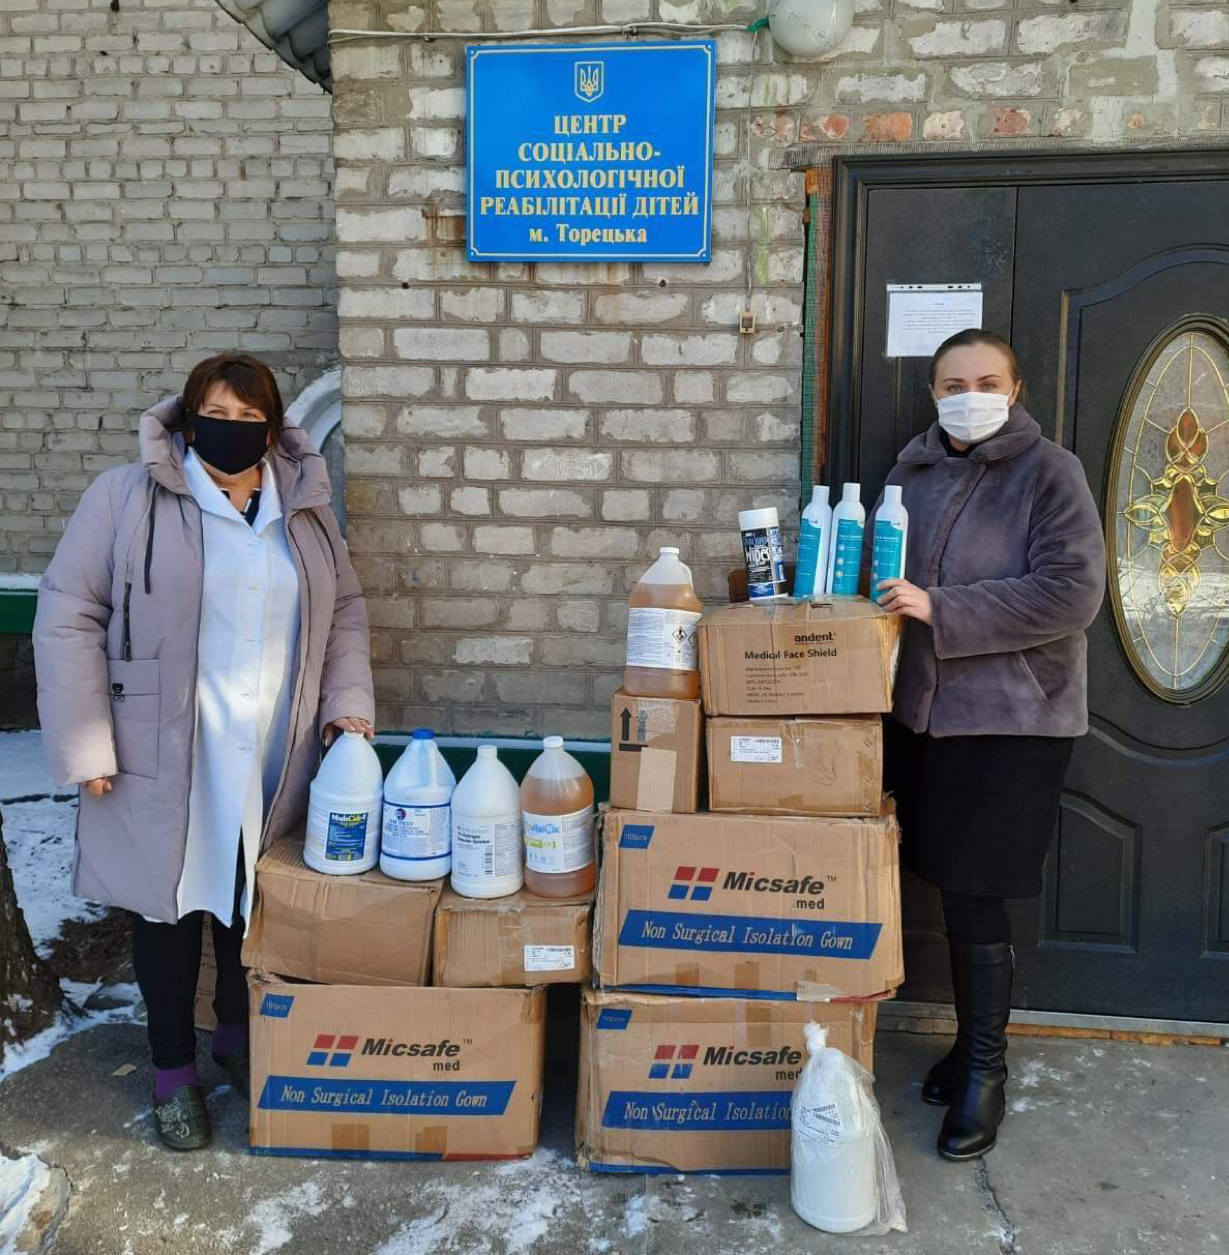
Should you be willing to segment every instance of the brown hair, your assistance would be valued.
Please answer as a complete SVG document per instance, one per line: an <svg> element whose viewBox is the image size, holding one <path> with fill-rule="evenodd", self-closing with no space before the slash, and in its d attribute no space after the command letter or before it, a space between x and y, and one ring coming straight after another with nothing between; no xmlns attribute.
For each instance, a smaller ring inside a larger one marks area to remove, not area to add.
<svg viewBox="0 0 1229 1255"><path fill-rule="evenodd" d="M979 345L987 345L999 349L1007 359L1013 383L1019 382L1020 387L1017 400L1023 404L1025 391L1025 387L1017 357L1010 343L1003 337L995 332L978 328L968 328L952 335L939 346L932 357L929 368L929 382L931 387L935 387L938 365L942 357L949 351L957 348Z"/></svg>
<svg viewBox="0 0 1229 1255"><path fill-rule="evenodd" d="M243 402L261 411L268 421L272 444L276 444L285 426L285 409L274 375L268 366L252 355L241 353L223 353L200 362L192 370L183 389L182 400L185 417L198 413L214 385L221 384L233 391Z"/></svg>

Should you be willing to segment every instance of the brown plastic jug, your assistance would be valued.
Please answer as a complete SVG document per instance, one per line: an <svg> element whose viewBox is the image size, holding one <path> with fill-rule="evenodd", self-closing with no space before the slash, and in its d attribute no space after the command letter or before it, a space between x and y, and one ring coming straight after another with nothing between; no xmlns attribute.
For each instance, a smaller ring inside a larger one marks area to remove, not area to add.
<svg viewBox="0 0 1229 1255"><path fill-rule="evenodd" d="M596 884L594 836L594 790L592 781L579 762L563 749L563 738L550 735L543 740L543 750L522 781L520 793L525 845L525 887L539 896L562 898L589 892Z"/></svg>
<svg viewBox="0 0 1229 1255"><path fill-rule="evenodd" d="M662 547L658 558L636 585L630 596L626 664L622 689L630 695L693 699L700 695L697 650L697 627L704 607L695 593L689 568L680 561L678 548Z"/></svg>

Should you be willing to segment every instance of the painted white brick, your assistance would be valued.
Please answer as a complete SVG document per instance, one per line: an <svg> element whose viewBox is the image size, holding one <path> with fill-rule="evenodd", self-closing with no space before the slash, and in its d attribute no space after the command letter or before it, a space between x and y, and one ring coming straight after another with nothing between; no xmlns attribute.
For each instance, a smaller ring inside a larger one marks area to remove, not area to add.
<svg viewBox="0 0 1229 1255"><path fill-rule="evenodd" d="M457 641L453 655L454 662L462 664L526 665L532 661L533 639L525 637L503 636L465 637Z"/></svg>
<svg viewBox="0 0 1229 1255"><path fill-rule="evenodd" d="M1046 54L1065 48L1083 48L1089 44L1118 42L1126 36L1126 11L1109 11L1044 14L1018 21L1016 37L1018 50L1025 55Z"/></svg>
<svg viewBox="0 0 1229 1255"><path fill-rule="evenodd" d="M621 466L624 479L636 482L663 484L708 483L718 480L720 467L717 455L709 450L680 451L628 452L621 454Z"/></svg>
<svg viewBox="0 0 1229 1255"><path fill-rule="evenodd" d="M424 437L443 439L486 437L489 433L486 421L482 418L478 407L450 406L418 406L404 407L398 412L395 422L397 431L402 435L414 438Z"/></svg>
<svg viewBox="0 0 1229 1255"><path fill-rule="evenodd" d="M633 528L619 528L608 526L589 527L556 527L550 530L550 552L555 556L566 558L631 558L637 556L639 551L639 533Z"/></svg>
<svg viewBox="0 0 1229 1255"><path fill-rule="evenodd" d="M787 400L794 394L794 382L790 376L761 371L731 376L727 384L726 396L729 401L739 403L761 403Z"/></svg>
<svg viewBox="0 0 1229 1255"><path fill-rule="evenodd" d="M475 551L481 554L491 554L513 556L533 555L536 551L534 528L527 526L477 525L474 529Z"/></svg>
<svg viewBox="0 0 1229 1255"><path fill-rule="evenodd" d="M632 522L648 520L651 516L652 504L650 495L648 491L637 489L616 489L603 492L601 496L601 517L605 520L613 522Z"/></svg>
<svg viewBox="0 0 1229 1255"><path fill-rule="evenodd" d="M838 102L866 103L871 102L905 103L920 101L926 98L928 87L928 78L924 72L915 73L903 72L894 73L876 72L865 72L841 77L836 82L835 97Z"/></svg>
<svg viewBox="0 0 1229 1255"><path fill-rule="evenodd" d="M433 369L421 367L398 367L390 366L350 367L343 367L343 396L359 398L377 396L386 396L397 398L408 396L416 397L425 395L433 389L435 381Z"/></svg>
<svg viewBox="0 0 1229 1255"><path fill-rule="evenodd" d="M571 371L567 384L569 392L582 402L620 402L634 404L660 404L664 394L662 377L658 374L642 371L581 371Z"/></svg>
<svg viewBox="0 0 1229 1255"><path fill-rule="evenodd" d="M502 513L521 518L562 518L566 517L589 518L593 513L593 503L587 495L571 489L504 488L498 494L499 507Z"/></svg>
<svg viewBox="0 0 1229 1255"><path fill-rule="evenodd" d="M671 489L665 493L662 508L662 518L667 521L692 522L702 521L706 516L707 493L703 490L695 489Z"/></svg>
<svg viewBox="0 0 1229 1255"><path fill-rule="evenodd" d="M499 421L503 436L506 440L531 441L585 440L591 412L587 410L541 409L516 407L500 410Z"/></svg>
<svg viewBox="0 0 1229 1255"><path fill-rule="evenodd" d="M440 327L399 327L392 333L396 356L405 359L423 361L484 361L490 358L489 333L483 330Z"/></svg>
<svg viewBox="0 0 1229 1255"><path fill-rule="evenodd" d="M527 292L513 292L511 304L511 315L514 321L540 323L578 323L584 320L584 295L578 292L543 291Z"/></svg>
<svg viewBox="0 0 1229 1255"><path fill-rule="evenodd" d="M491 493L489 488L468 485L464 487L453 489L450 495L450 507L453 512L468 516L489 516L491 512Z"/></svg>
<svg viewBox="0 0 1229 1255"><path fill-rule="evenodd" d="M470 322L495 322L502 318L505 304L505 295L502 289L490 287L475 287L462 290L444 290L440 292L441 317L446 320Z"/></svg>
<svg viewBox="0 0 1229 1255"><path fill-rule="evenodd" d="M398 492L398 505L401 512L408 515L434 515L439 513L442 503L441 489L435 485L402 488Z"/></svg>
<svg viewBox="0 0 1229 1255"><path fill-rule="evenodd" d="M1222 8L1191 10L1172 9L1170 13L1170 27L1172 40L1177 47L1197 49L1229 48L1229 10Z"/></svg>
<svg viewBox="0 0 1229 1255"><path fill-rule="evenodd" d="M614 587L614 576L609 568L603 568L594 563L556 563L531 565L522 577L521 586L525 593L533 595L567 594L572 595L611 595Z"/></svg>
<svg viewBox="0 0 1229 1255"><path fill-rule="evenodd" d="M558 331L543 331L539 338L540 353L545 360L569 364L582 363L617 364L627 362L631 354L632 338L630 333L590 331L586 332Z"/></svg>
<svg viewBox="0 0 1229 1255"><path fill-rule="evenodd" d="M474 368L466 373L464 387L466 396L474 400L497 401L524 401L549 400L553 398L557 382L557 371L549 369L504 367Z"/></svg>
<svg viewBox="0 0 1229 1255"><path fill-rule="evenodd" d="M522 458L521 478L528 481L559 481L602 482L611 479L614 466L614 454L604 451L566 448L526 448Z"/></svg>
<svg viewBox="0 0 1229 1255"><path fill-rule="evenodd" d="M667 444L693 444L696 437L696 424L694 415L688 410L654 408L645 410L612 410L603 415L600 424L601 436L607 440L640 443Z"/></svg>
<svg viewBox="0 0 1229 1255"><path fill-rule="evenodd" d="M409 206L395 209L373 210L359 210L339 207L336 212L335 227L338 240L342 243L403 242L428 238L422 210Z"/></svg>
<svg viewBox="0 0 1229 1255"><path fill-rule="evenodd" d="M449 121L463 119L465 115L465 88L444 88L415 87L409 91L410 118L416 120Z"/></svg>
<svg viewBox="0 0 1229 1255"><path fill-rule="evenodd" d="M1202 57L1196 61L1194 69L1197 86L1200 91L1222 93L1229 92L1229 57Z"/></svg>
<svg viewBox="0 0 1229 1255"><path fill-rule="evenodd" d="M671 322L686 316L690 300L684 292L623 292L599 296L594 303L595 317L599 322L637 327L645 325Z"/></svg>
<svg viewBox="0 0 1229 1255"><path fill-rule="evenodd" d="M668 366L705 366L734 364L738 357L739 335L711 332L697 335L676 335L656 334L643 336L641 350L642 359L646 364Z"/></svg>
<svg viewBox="0 0 1229 1255"><path fill-rule="evenodd" d="M512 454L507 450L488 448L467 447L464 452L464 472L467 479L490 480L501 480L509 478L512 472Z"/></svg>
<svg viewBox="0 0 1229 1255"><path fill-rule="evenodd" d="M916 57L947 57L992 55L1006 50L1008 29L1006 21L997 19L943 20L937 22L925 33L905 40ZM1021 44L1021 51L1030 51Z"/></svg>
<svg viewBox="0 0 1229 1255"><path fill-rule="evenodd" d="M952 85L964 95L994 99L1005 99L1039 95L1042 90L1042 65L1038 62L1014 64L1004 62L990 62L954 66L949 75Z"/></svg>
<svg viewBox="0 0 1229 1255"><path fill-rule="evenodd" d="M368 130L349 130L335 129L333 136L333 154L339 161L367 161L390 162L402 160L405 155L405 132L400 128L380 128Z"/></svg>
<svg viewBox="0 0 1229 1255"><path fill-rule="evenodd" d="M394 322L406 319L429 319L435 316L434 294L430 289L418 288L380 287L362 288L342 287L339 292L338 315L344 319L376 319Z"/></svg>

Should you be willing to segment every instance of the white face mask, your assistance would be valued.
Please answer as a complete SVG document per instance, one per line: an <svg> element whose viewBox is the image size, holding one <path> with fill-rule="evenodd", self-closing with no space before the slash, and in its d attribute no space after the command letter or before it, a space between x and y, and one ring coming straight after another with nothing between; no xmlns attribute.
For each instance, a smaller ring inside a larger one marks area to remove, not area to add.
<svg viewBox="0 0 1229 1255"><path fill-rule="evenodd" d="M996 434L1009 420L1010 398L1004 394L980 392L965 392L939 398L936 403L940 427L952 438L966 444L976 444Z"/></svg>

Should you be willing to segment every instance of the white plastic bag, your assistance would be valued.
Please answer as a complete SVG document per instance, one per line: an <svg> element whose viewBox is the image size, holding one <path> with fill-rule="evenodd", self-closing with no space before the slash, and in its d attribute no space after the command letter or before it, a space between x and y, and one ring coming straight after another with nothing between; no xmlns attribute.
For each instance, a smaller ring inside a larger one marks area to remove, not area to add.
<svg viewBox="0 0 1229 1255"><path fill-rule="evenodd" d="M791 1200L794 1210L806 1222L824 1231L871 1236L906 1230L905 1210L890 1146L873 1093L873 1076L841 1051L826 1046L826 1029L810 1022L804 1027L808 1057L796 1084L791 1103Z"/></svg>

